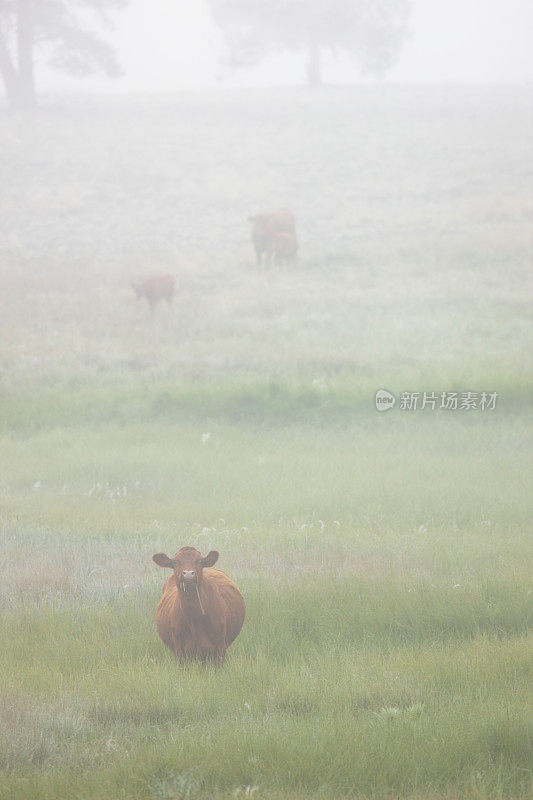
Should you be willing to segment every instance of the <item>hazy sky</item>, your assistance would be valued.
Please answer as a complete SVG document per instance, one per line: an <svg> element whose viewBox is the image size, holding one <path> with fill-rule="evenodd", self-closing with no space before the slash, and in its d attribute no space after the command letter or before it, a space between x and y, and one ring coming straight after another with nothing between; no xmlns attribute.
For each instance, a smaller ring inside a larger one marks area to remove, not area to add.
<svg viewBox="0 0 533 800"><path fill-rule="evenodd" d="M117 15L115 37L125 75L115 82L93 77L74 81L52 71L39 71L40 89L106 90L169 90L185 88L298 84L304 81L304 59L297 55L279 56L251 70L222 70L218 62L223 46L222 36L211 20L204 0L131 0L131 8ZM533 0L412 0L412 37L403 50L398 64L386 80L394 82L500 82L533 80ZM336 59L327 55L324 62L324 82L349 83L360 80L355 65L347 58Z"/></svg>

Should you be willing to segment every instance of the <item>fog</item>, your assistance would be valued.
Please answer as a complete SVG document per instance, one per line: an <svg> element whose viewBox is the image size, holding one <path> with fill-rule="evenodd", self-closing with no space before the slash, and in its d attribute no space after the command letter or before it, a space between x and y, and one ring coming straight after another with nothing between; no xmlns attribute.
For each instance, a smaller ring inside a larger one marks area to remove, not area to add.
<svg viewBox="0 0 533 800"><path fill-rule="evenodd" d="M303 52L272 54L252 67L229 68L224 36L211 20L206 0L133 0L108 29L68 26L68 10L104 4L104 0L0 2L0 68L10 96L0 102L0 789L1 800L325 800L453 800L524 800L531 797L531 534L533 163L533 3L529 0L415 0L406 42L401 0L367 0L354 24L349 0L315 0ZM31 60L36 20L65 64L82 72L92 58L113 71L115 45L123 76L72 78ZM261 54L271 1L234 0L242 20L253 4L251 55ZM321 36L352 49L373 75L363 78L348 55L320 52ZM328 2L346 15L347 25L331 20ZM286 37L286 15L268 39ZM168 614L155 616L163 590ZM18 50L11 13L18 10ZM300 14L289 32L301 37ZM23 11L47 9L45 20Z"/></svg>
<svg viewBox="0 0 533 800"><path fill-rule="evenodd" d="M111 81L98 77L88 77L81 80L69 79L59 72L45 69L40 75L39 84L45 91L166 91L201 88L225 88L243 86L297 85L305 81L304 67L300 55L279 54L252 68L231 70L220 65L225 50L223 40L203 0L194 3L160 0L156 7L144 0L133 0L127 10L116 14L115 40L124 74L120 79ZM410 26L412 34L402 50L397 64L385 78L388 83L488 83L533 81L533 2L525 0L413 0ZM324 78L327 83L350 83L363 81L351 59L328 54L324 61Z"/></svg>

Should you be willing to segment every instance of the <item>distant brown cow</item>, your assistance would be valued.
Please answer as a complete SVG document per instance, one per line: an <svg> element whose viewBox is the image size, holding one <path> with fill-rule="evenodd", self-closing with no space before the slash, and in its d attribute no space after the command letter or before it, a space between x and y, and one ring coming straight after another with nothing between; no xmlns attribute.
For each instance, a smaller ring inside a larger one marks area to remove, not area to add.
<svg viewBox="0 0 533 800"><path fill-rule="evenodd" d="M227 647L234 641L242 627L245 615L245 602L237 587L224 572L212 568L219 556L218 551L211 551L204 558L196 548L187 546L181 548L172 559L163 553L153 554L153 561L160 566L172 569L174 574L163 585L163 594L156 611L156 628L162 640L175 654L181 663L188 659L211 660L218 665L223 661Z"/></svg>
<svg viewBox="0 0 533 800"><path fill-rule="evenodd" d="M175 290L175 279L171 274L155 276L137 284L132 284L137 299L145 297L152 311L159 302L164 299L170 307L172 302Z"/></svg>
<svg viewBox="0 0 533 800"><path fill-rule="evenodd" d="M270 265L272 258L277 265L283 262L295 262L297 255L297 242L295 234L287 231L278 231L269 236L266 243L266 261Z"/></svg>
<svg viewBox="0 0 533 800"><path fill-rule="evenodd" d="M252 233L252 239L256 254L258 266L262 264L264 253L266 264L270 264L272 256L278 261L289 258L294 258L297 248L294 216L290 211L283 209L266 214L259 214L249 220L253 222Z"/></svg>

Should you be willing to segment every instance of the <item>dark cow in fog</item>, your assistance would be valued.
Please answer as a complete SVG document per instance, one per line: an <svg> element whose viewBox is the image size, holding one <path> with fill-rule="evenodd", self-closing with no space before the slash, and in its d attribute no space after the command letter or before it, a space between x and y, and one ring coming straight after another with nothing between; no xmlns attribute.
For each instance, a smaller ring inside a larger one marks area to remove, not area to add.
<svg viewBox="0 0 533 800"><path fill-rule="evenodd" d="M264 260L267 266L271 263L272 257L277 264L283 260L294 260L296 256L297 246L294 215L289 211L284 209L279 209L273 212L265 214L259 214L249 219L253 223L252 232L252 238L259 267Z"/></svg>
<svg viewBox="0 0 533 800"><path fill-rule="evenodd" d="M295 263L297 256L297 242L295 234L287 231L279 231L269 235L266 245L266 258L267 264L270 264L273 258L275 264L279 264L283 262Z"/></svg>
<svg viewBox="0 0 533 800"><path fill-rule="evenodd" d="M132 284L137 299L144 298L146 299L152 311L159 302L164 299L170 307L174 296L175 290L175 280L172 275L167 274L149 278L138 284Z"/></svg>
<svg viewBox="0 0 533 800"><path fill-rule="evenodd" d="M212 568L219 556L218 551L211 551L204 557L193 547L187 546L181 548L172 559L163 553L153 554L153 561L161 567L172 569L173 573L166 581L163 587L163 594L156 611L156 625L159 635L167 647L173 651L181 663L188 659L211 660L218 665L223 661L227 647L234 641L242 627L245 615L245 602L236 585L224 572Z"/></svg>

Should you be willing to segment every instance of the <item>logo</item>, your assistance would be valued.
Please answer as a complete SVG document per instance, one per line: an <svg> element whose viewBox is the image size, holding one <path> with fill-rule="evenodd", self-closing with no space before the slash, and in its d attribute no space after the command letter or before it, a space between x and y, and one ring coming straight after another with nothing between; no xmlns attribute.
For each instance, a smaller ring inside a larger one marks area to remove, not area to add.
<svg viewBox="0 0 533 800"><path fill-rule="evenodd" d="M393 408L396 402L396 399L394 395L386 390L381 389L376 392L375 397L375 405L376 409L380 412L384 412L389 410Z"/></svg>

